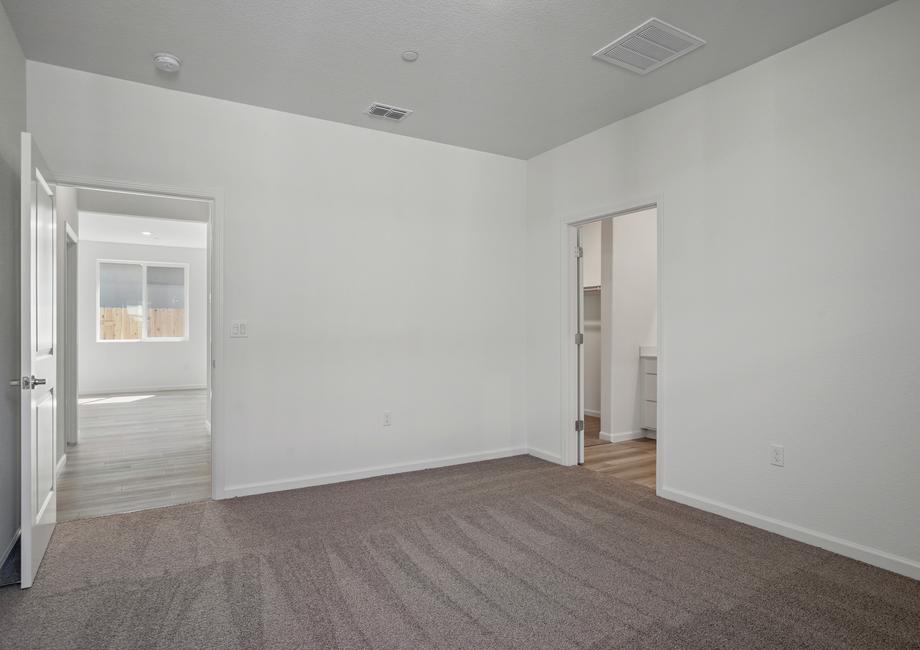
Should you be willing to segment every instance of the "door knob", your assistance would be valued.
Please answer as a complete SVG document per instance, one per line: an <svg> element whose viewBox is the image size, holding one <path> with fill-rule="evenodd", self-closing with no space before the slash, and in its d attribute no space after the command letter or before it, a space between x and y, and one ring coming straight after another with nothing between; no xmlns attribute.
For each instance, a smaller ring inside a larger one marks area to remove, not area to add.
<svg viewBox="0 0 920 650"><path fill-rule="evenodd" d="M39 385L46 385L46 379L42 378L36 378L33 374L30 380L31 388L34 388Z"/></svg>

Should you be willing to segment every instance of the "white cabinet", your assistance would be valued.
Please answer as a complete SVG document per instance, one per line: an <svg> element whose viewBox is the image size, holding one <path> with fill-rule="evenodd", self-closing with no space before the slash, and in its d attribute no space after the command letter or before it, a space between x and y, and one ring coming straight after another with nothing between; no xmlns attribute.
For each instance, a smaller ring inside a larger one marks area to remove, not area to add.
<svg viewBox="0 0 920 650"><path fill-rule="evenodd" d="M640 357L640 364L642 393L641 424L642 428L653 431L657 431L657 357L645 356Z"/></svg>

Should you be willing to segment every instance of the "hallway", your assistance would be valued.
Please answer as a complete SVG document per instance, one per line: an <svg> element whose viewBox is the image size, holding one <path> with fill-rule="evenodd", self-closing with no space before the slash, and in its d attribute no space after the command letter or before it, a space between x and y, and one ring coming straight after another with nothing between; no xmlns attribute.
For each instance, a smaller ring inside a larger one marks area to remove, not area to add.
<svg viewBox="0 0 920 650"><path fill-rule="evenodd" d="M205 500L210 498L210 435L207 428L207 390L189 390L130 395L103 395L80 397L79 402L80 444L68 447L66 464L58 479L58 521L65 521Z"/></svg>

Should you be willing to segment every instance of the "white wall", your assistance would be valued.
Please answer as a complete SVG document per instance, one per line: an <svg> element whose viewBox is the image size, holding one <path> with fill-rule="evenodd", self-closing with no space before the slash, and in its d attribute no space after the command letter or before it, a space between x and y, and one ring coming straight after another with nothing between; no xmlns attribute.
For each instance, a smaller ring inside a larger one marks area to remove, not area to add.
<svg viewBox="0 0 920 650"><path fill-rule="evenodd" d="M104 393L178 389L207 387L207 249L202 249L100 242L81 239L79 244L78 301L78 382L80 395ZM189 336L187 341L98 342L96 338L97 314L97 260L115 260L149 262L173 262L189 264L189 301L188 306Z"/></svg>
<svg viewBox="0 0 920 650"><path fill-rule="evenodd" d="M660 442L664 447L663 494L920 577L920 400L920 302L915 298L920 281L920 183L920 119L920 92L916 64L920 57L920 2L903 0L732 75L536 157L528 163L527 408L529 445L550 454L561 454L562 220L661 199ZM785 468L769 465L769 444L785 444Z"/></svg>
<svg viewBox="0 0 920 650"><path fill-rule="evenodd" d="M512 453L525 449L524 408L524 318L526 165L523 161L29 62L29 122L57 174L112 178L150 184L219 190L224 232L224 365L217 370L222 412L215 414L215 434L225 442L224 485L229 495L276 489L406 467ZM248 319L249 339L227 339L230 320ZM392 427L382 427L385 410L392 411Z"/></svg>
<svg viewBox="0 0 920 650"><path fill-rule="evenodd" d="M6 381L18 377L20 372L19 307L19 230L20 208L19 203L20 135L26 124L26 62L3 7L0 4L0 375L4 380L0 394L0 563L5 559L5 554L19 527L19 408L20 392L7 386Z"/></svg>
<svg viewBox="0 0 920 650"><path fill-rule="evenodd" d="M641 391L639 361L639 346L657 346L657 211L652 209L611 218L609 229L605 229L611 240L611 276L606 283L611 292L605 339L610 346L609 417L604 418L604 432L616 436L627 436L641 433Z"/></svg>

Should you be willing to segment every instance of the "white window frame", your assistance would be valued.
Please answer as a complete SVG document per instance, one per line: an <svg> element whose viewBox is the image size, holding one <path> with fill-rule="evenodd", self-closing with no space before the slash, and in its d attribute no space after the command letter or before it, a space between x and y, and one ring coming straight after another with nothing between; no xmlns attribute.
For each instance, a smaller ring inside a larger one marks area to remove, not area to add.
<svg viewBox="0 0 920 650"><path fill-rule="evenodd" d="M96 343L112 343L183 342L189 340L190 286L190 263L107 259L96 259L96 294L95 301ZM142 270L142 310L141 337L137 339L102 339L101 334L100 303L101 297L101 264L119 264L140 266ZM181 337L148 337L147 331L148 329L147 270L150 266L159 267L182 268L184 281L184 298L185 310L184 329L185 335Z"/></svg>

